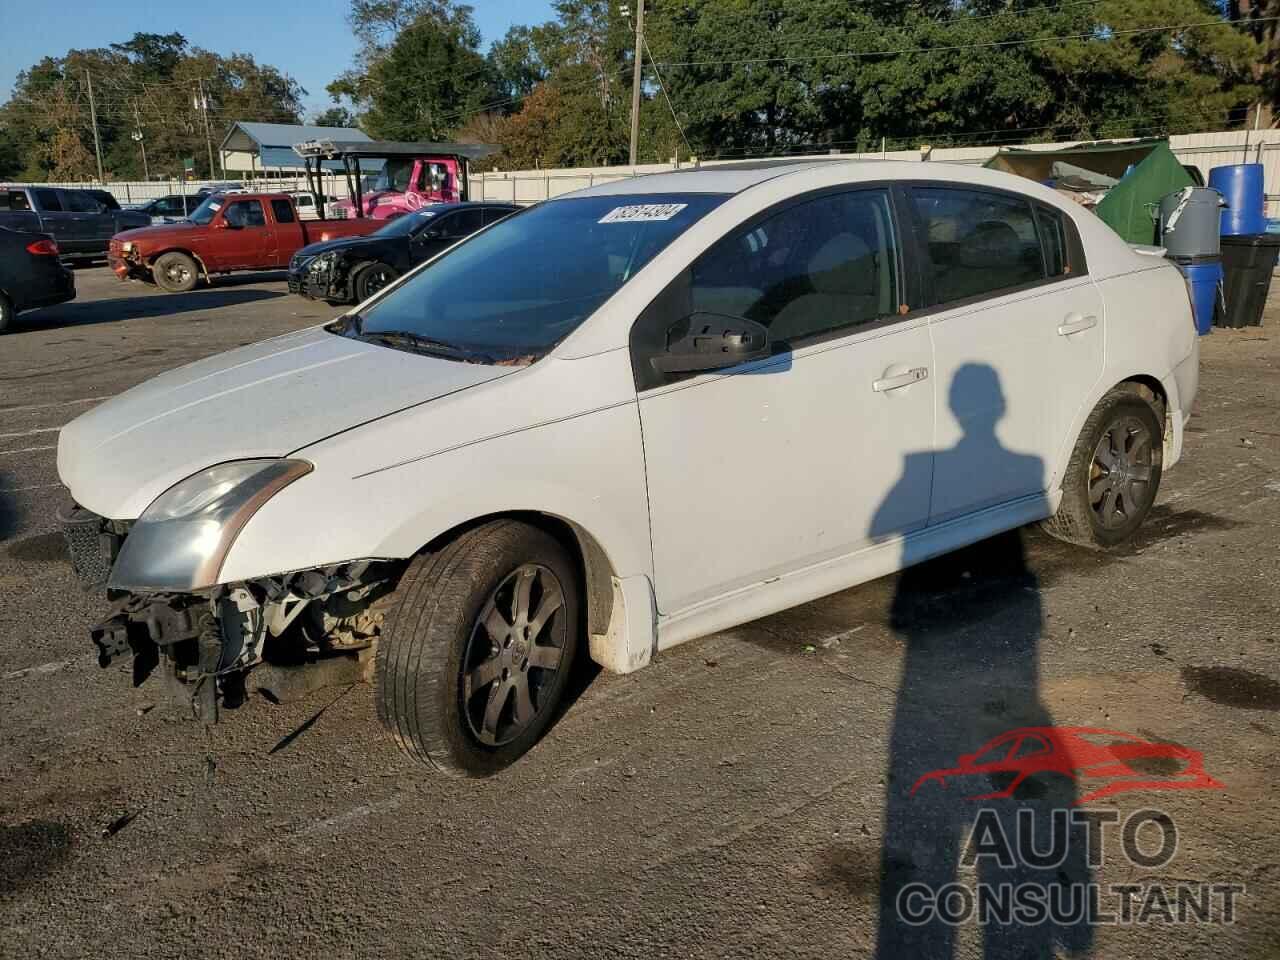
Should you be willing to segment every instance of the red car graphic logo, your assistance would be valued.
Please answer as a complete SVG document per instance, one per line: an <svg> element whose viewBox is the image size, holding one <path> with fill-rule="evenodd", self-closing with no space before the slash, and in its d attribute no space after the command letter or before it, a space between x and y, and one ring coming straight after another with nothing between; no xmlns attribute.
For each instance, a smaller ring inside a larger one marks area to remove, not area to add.
<svg viewBox="0 0 1280 960"><path fill-rule="evenodd" d="M1225 789L1224 785L1204 771L1202 752L1171 743L1155 743L1127 733L1100 728L1043 726L1015 728L987 742L977 752L960 756L955 767L934 770L920 777L909 792L913 795L928 781L944 785L951 778L1012 773L1012 780L1000 790L965 798L971 801L1010 797L1027 777L1045 773L1061 774L1075 781L1107 781L1075 800L1073 806L1132 790Z"/></svg>

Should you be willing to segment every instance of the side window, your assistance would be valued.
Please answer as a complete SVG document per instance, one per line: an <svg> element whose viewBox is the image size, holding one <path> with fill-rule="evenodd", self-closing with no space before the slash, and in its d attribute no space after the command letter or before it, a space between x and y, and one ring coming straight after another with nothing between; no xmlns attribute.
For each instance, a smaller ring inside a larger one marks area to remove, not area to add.
<svg viewBox="0 0 1280 960"><path fill-rule="evenodd" d="M790 342L837 329L869 323L898 314L901 298L897 266L897 242L887 193L878 189L825 196L792 206L763 221L735 231L712 247L691 267L691 305L693 311L745 317L767 326L774 341Z"/></svg>
<svg viewBox="0 0 1280 960"><path fill-rule="evenodd" d="M271 204L274 217L277 223L291 223L295 222L294 209L289 200L276 198L271 200Z"/></svg>
<svg viewBox="0 0 1280 960"><path fill-rule="evenodd" d="M478 230L482 225L482 211L477 208L470 208L457 212L449 221L446 236L453 237L465 237Z"/></svg>
<svg viewBox="0 0 1280 960"><path fill-rule="evenodd" d="M499 208L485 208L483 211L483 222L486 226L505 218L515 211L513 209Z"/></svg>
<svg viewBox="0 0 1280 960"><path fill-rule="evenodd" d="M265 217L260 201L256 200L237 201L227 206L224 216L229 223L243 227L260 227L265 226Z"/></svg>
<svg viewBox="0 0 1280 960"><path fill-rule="evenodd" d="M48 189L39 189L32 191L38 205L42 210L52 212L61 212L63 207L56 190Z"/></svg>
<svg viewBox="0 0 1280 960"><path fill-rule="evenodd" d="M1030 202L999 194L950 188L914 188L911 192L913 204L927 244L932 267L934 302L944 303L977 297L1044 279L1045 273L1036 226Z"/></svg>
<svg viewBox="0 0 1280 960"><path fill-rule="evenodd" d="M1067 276L1072 273L1066 229L1064 221L1065 215L1060 211L1036 204L1035 213L1041 246L1043 251L1046 274L1050 278Z"/></svg>
<svg viewBox="0 0 1280 960"><path fill-rule="evenodd" d="M86 192L69 190L63 192L63 196L71 213L99 213L102 209L100 202Z"/></svg>

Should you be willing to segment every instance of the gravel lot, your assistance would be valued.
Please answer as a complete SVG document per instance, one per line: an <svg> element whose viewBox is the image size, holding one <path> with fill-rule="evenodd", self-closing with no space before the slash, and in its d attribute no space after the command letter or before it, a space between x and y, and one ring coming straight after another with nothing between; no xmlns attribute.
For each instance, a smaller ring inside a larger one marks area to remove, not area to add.
<svg viewBox="0 0 1280 960"><path fill-rule="evenodd" d="M106 604L76 588L54 525L56 429L95 403L171 366L323 320L332 310L286 295L282 275L256 275L173 297L94 268L78 271L79 300L25 317L0 343L0 949L3 957L555 956L866 956L921 936L923 944L880 954L983 956L983 931L975 922L912 933L890 923L880 905L881 878L984 880L983 870L955 863L957 843L981 805L962 784L906 797L913 780L1013 726L1101 726L1197 749L1224 790L1132 791L1087 804L1093 810L1159 808L1177 825L1177 853L1157 870L1126 861L1117 829L1105 835L1100 866L1071 859L1057 875L1105 884L1243 883L1235 923L1144 924L988 929L987 956L1048 957L1056 950L1100 957L1276 957L1280 948L1280 820L1275 797L1280 700L1280 298L1262 328L1217 332L1204 340L1201 394L1184 462L1165 477L1159 504L1134 548L1107 555L1072 550L1029 530L927 565L677 649L634 676L583 675L580 694L538 748L503 776L482 783L444 780L411 763L379 736L368 686L328 689L283 706L256 699L208 733L128 682L127 667L99 670L86 633ZM1035 809L1079 799L1082 788L1054 783L986 806Z"/></svg>

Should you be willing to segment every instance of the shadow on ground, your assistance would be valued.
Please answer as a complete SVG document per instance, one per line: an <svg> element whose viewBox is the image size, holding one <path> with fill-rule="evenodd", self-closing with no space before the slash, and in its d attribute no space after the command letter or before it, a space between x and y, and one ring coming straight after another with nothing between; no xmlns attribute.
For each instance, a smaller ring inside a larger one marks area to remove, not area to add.
<svg viewBox="0 0 1280 960"><path fill-rule="evenodd" d="M113 322L144 317L159 317L247 304L279 298L288 295L280 291L241 289L200 289L184 294L168 294L158 291L142 296L79 301L22 314L17 318L11 336L35 331Z"/></svg>

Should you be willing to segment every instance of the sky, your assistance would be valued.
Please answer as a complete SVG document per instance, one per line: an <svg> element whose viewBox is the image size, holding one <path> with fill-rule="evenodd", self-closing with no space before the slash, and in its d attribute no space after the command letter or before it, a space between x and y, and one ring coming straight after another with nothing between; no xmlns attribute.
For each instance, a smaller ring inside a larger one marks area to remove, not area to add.
<svg viewBox="0 0 1280 960"><path fill-rule="evenodd" d="M46 56L60 56L70 49L102 47L129 39L135 32L182 33L190 43L224 55L236 52L251 53L258 62L272 64L296 79L309 93L304 99L306 114L330 105L324 86L350 65L356 47L345 19L350 0L310 0L288 5L257 0L220 0L213 4L159 2L155 0L58 0L53 17L39 5L19 0L0 0L0 89L0 103L9 97L17 74ZM470 0L486 49L515 23L542 23L551 18L551 0ZM280 12L264 13L275 6Z"/></svg>

